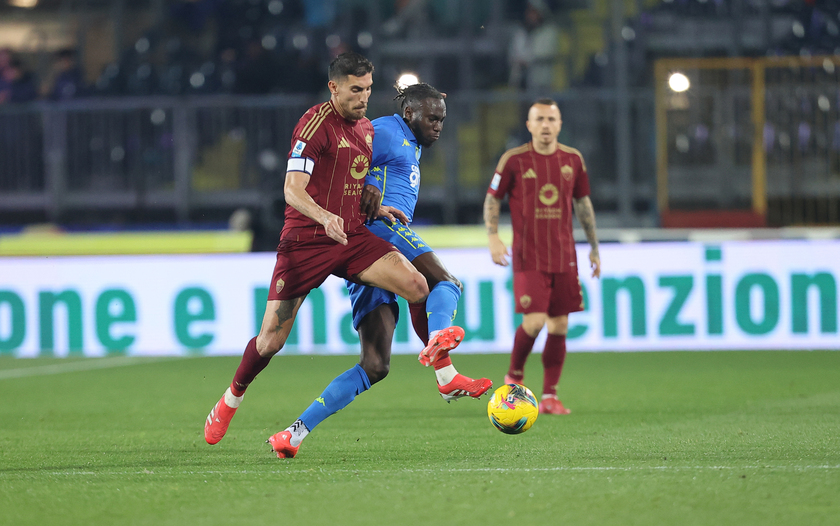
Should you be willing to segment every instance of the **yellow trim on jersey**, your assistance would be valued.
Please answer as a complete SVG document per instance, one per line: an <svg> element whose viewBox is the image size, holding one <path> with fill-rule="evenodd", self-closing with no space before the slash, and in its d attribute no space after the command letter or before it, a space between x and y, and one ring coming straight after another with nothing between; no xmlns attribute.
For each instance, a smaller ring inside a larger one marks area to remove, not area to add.
<svg viewBox="0 0 840 526"><path fill-rule="evenodd" d="M500 159L497 165L496 170L497 173L501 173L510 157L526 152L530 149L530 143L529 143L513 148L505 152Z"/></svg>
<svg viewBox="0 0 840 526"><path fill-rule="evenodd" d="M580 159L583 170L586 170L586 166L582 155L580 151L572 147L568 146L558 143L558 148L562 151L570 154L577 155Z"/></svg>
<svg viewBox="0 0 840 526"><path fill-rule="evenodd" d="M322 105L322 106L312 119L306 124L300 135L300 138L307 141L311 139L311 138L320 126L324 119L333 111L331 106L328 101Z"/></svg>
<svg viewBox="0 0 840 526"><path fill-rule="evenodd" d="M380 206L382 206L382 202L384 201L385 190L387 178L387 166L383 166L382 169L382 189L380 199Z"/></svg>

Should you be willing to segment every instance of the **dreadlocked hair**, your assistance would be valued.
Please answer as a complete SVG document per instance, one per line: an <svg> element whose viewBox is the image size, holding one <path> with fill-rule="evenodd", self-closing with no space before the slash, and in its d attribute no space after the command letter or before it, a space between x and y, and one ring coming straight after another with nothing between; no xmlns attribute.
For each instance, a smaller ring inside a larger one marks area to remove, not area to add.
<svg viewBox="0 0 840 526"><path fill-rule="evenodd" d="M398 93L393 99L400 101L400 107L402 111L407 106L411 106L427 98L441 99L445 98L442 93L432 86L426 83L418 83L402 87L397 84L394 86Z"/></svg>

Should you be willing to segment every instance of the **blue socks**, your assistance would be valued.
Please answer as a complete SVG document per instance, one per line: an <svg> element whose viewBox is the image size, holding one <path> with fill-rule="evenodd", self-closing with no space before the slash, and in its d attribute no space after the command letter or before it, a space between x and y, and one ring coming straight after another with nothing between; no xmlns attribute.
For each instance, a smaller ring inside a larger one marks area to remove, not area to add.
<svg viewBox="0 0 840 526"><path fill-rule="evenodd" d="M437 330L441 330L451 326L455 316L459 299L461 294L459 287L450 281L441 281L430 292L426 301L426 308L428 315L428 328L430 333Z"/></svg>
<svg viewBox="0 0 840 526"><path fill-rule="evenodd" d="M372 387L365 371L360 365L356 365L335 378L318 398L301 414L300 419L310 431L328 417L347 406L357 395Z"/></svg>

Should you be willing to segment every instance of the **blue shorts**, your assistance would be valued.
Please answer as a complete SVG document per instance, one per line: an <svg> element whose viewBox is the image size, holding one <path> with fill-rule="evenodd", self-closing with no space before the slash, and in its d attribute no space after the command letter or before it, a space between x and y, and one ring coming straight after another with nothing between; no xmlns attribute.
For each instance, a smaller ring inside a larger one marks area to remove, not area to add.
<svg viewBox="0 0 840 526"><path fill-rule="evenodd" d="M391 243L410 261L425 253L434 251L420 237L407 226L397 223L393 224L386 219L378 219L368 227L375 235ZM346 285L350 293L353 315L353 326L357 330L363 318L380 305L396 303L396 294L376 287L360 285L346 280Z"/></svg>

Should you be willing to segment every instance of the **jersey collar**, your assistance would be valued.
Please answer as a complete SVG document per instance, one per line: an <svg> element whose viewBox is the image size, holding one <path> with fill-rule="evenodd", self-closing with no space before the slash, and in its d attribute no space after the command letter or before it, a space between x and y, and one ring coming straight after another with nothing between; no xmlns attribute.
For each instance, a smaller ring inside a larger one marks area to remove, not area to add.
<svg viewBox="0 0 840 526"><path fill-rule="evenodd" d="M414 145L419 147L418 143L415 136L404 120L400 115L395 113L393 116L397 121L401 127L405 135Z"/></svg>

